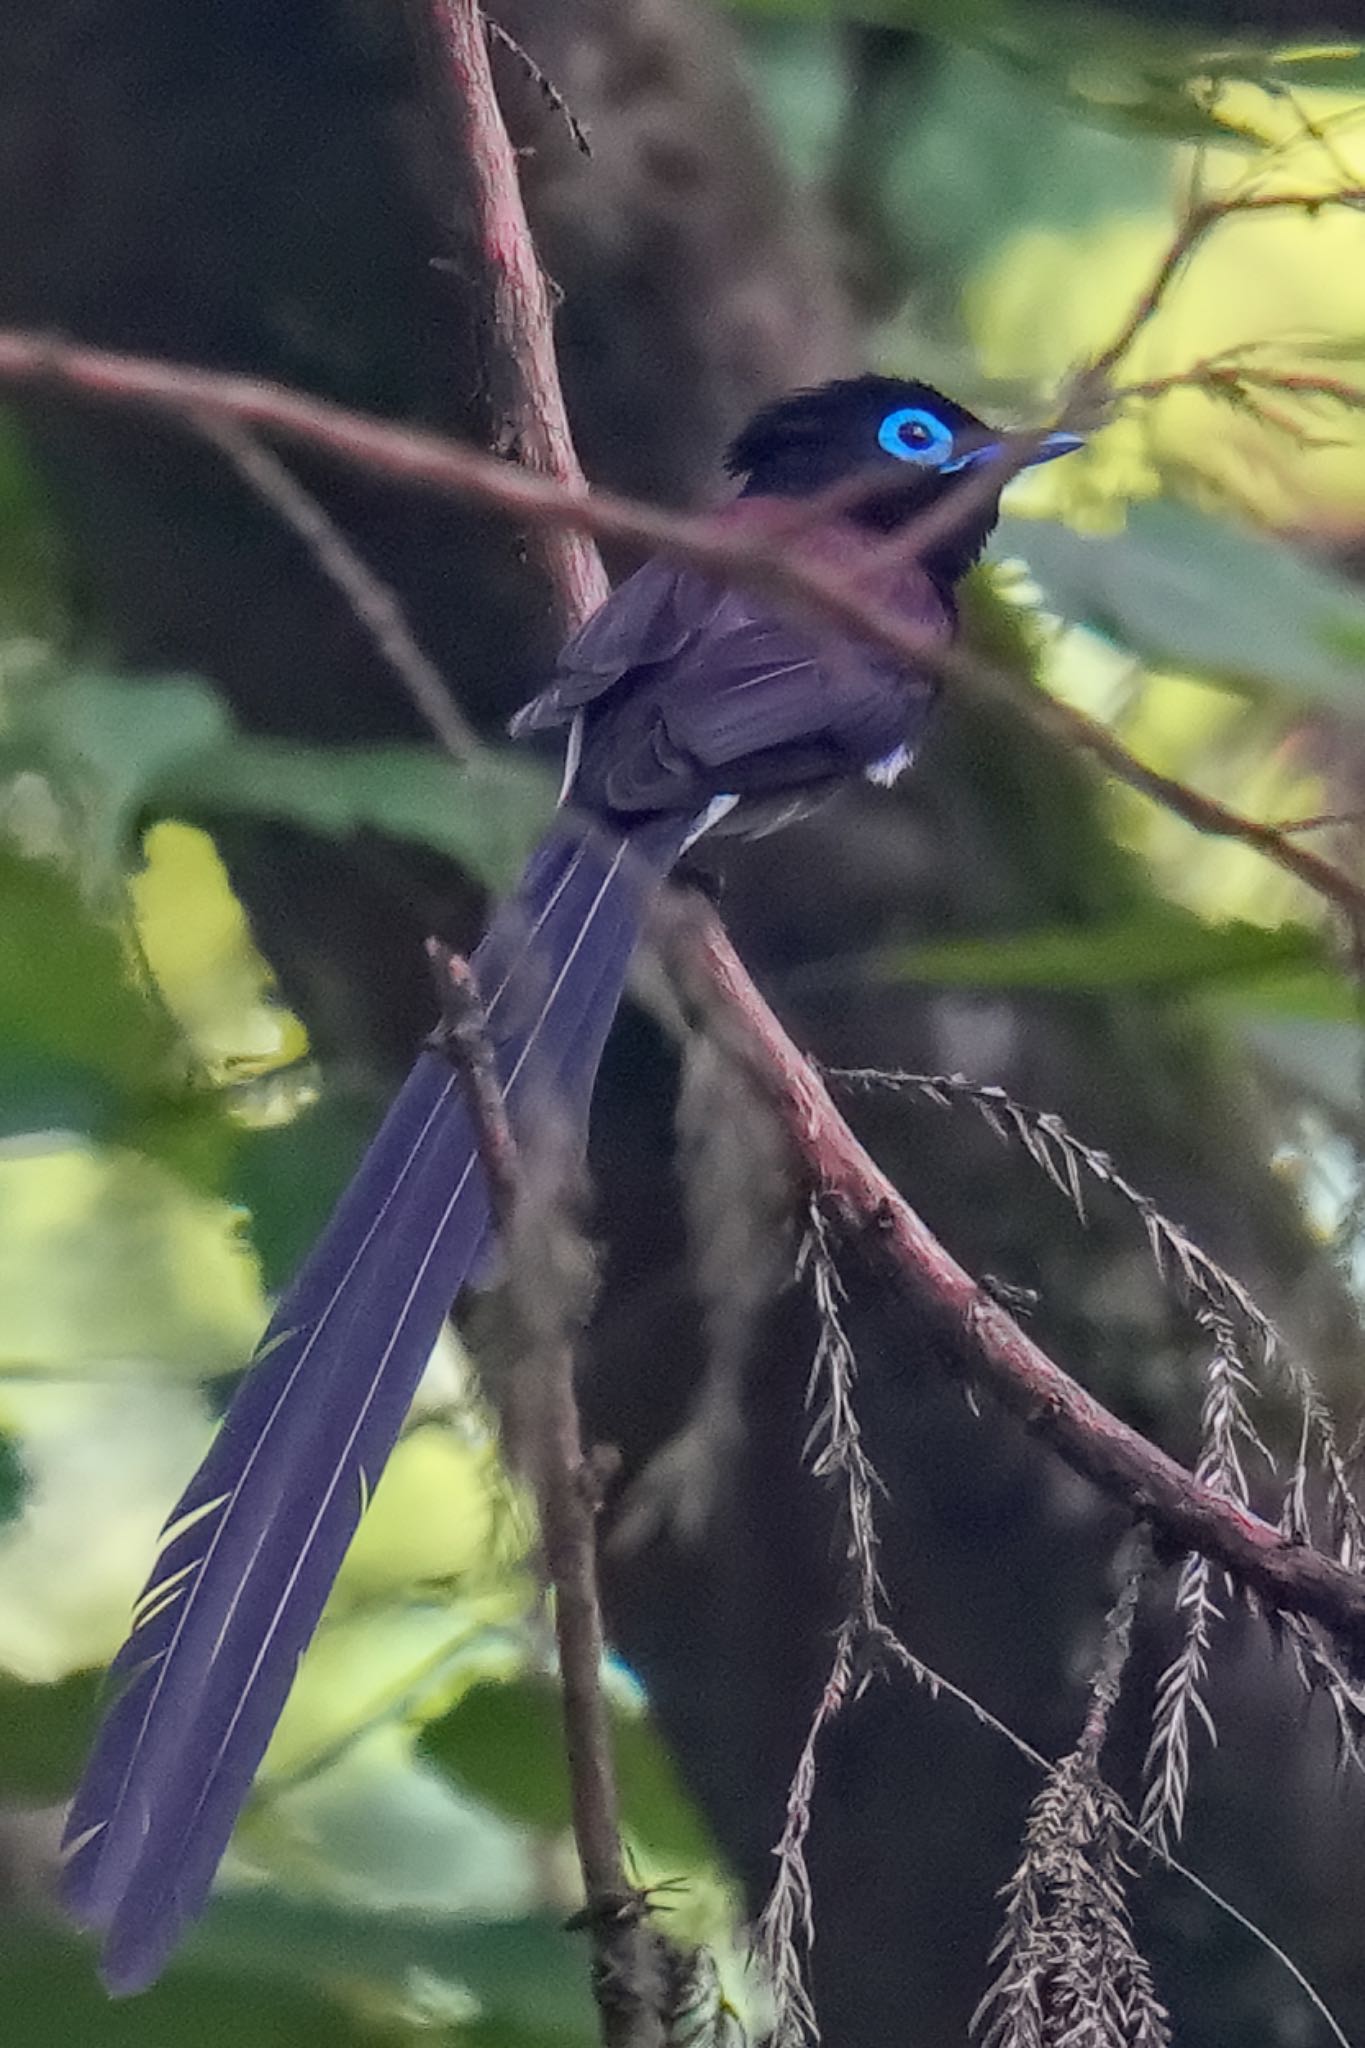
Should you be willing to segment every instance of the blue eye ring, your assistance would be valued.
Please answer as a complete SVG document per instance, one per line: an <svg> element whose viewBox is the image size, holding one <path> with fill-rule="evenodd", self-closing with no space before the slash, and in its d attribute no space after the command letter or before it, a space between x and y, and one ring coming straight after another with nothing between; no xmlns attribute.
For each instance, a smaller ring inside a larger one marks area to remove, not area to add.
<svg viewBox="0 0 1365 2048"><path fill-rule="evenodd" d="M936 414L922 408L906 407L889 412L881 422L876 436L882 450L898 459L936 468L944 466L951 455L954 446L952 432Z"/></svg>

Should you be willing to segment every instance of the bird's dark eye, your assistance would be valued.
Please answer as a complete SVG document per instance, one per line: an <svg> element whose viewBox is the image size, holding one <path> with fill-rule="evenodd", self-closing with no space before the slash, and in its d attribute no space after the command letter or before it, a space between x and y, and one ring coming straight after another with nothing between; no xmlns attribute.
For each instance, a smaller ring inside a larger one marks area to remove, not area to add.
<svg viewBox="0 0 1365 2048"><path fill-rule="evenodd" d="M887 414L880 423L877 438L881 450L899 459L930 467L941 467L952 455L953 437L950 428L932 412L916 407L901 407Z"/></svg>

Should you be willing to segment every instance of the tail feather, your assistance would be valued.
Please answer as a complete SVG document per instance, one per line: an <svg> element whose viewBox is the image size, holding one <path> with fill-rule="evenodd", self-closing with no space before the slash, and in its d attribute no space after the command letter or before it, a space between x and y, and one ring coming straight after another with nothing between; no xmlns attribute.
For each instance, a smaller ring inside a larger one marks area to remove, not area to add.
<svg viewBox="0 0 1365 2048"><path fill-rule="evenodd" d="M445 1058L421 1055L317 1247L284 1297L210 1452L168 1522L156 1568L135 1610L133 1630L112 1669L118 1688L68 1820L64 1897L76 1918L106 1934L104 1972L111 1989L132 1990L152 1981L205 1894L359 1518L388 1458L445 1315L490 1237L489 1199L460 1079ZM548 1088L568 1115L583 1113L651 886L677 850L676 838L636 846L594 833L557 832L544 844L473 960L512 1127L525 1129Z"/></svg>

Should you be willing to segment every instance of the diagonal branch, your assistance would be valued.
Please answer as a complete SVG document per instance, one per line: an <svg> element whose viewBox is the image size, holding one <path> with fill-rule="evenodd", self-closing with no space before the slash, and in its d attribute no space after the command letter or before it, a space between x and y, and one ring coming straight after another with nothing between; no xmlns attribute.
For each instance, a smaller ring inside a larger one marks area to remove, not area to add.
<svg viewBox="0 0 1365 2048"><path fill-rule="evenodd" d="M214 444L276 518L299 538L322 575L338 590L438 741L457 763L467 760L480 743L439 669L418 642L397 593L366 562L318 499L311 495L275 453L229 418L206 418L200 424L200 432Z"/></svg>
<svg viewBox="0 0 1365 2048"><path fill-rule="evenodd" d="M1111 729L1078 707L1038 690L1024 693L1013 678L966 658L953 664L963 679L1021 706L1036 726L1072 747L1089 754L1119 780L1176 815L1204 835L1236 840L1253 848L1355 921L1365 914L1365 887L1342 869L1294 840L1278 827L1252 818L1139 760Z"/></svg>
<svg viewBox="0 0 1365 2048"><path fill-rule="evenodd" d="M1273 1609L1310 1615L1330 1630L1350 1666L1365 1667L1365 1577L1284 1534L1206 1484L1094 1400L1028 1336L1001 1303L979 1288L898 1192L842 1120L822 1081L767 1008L712 912L690 904L676 908L662 940L672 969L687 999L765 1088L793 1141L814 1187L916 1314L952 1337L948 1349L1075 1470L1179 1552L1200 1551ZM919 1342L916 1357L936 1355Z"/></svg>
<svg viewBox="0 0 1365 2048"><path fill-rule="evenodd" d="M0 385L71 392L118 408L144 410L194 429L202 416L263 430L399 484L476 500L536 529L571 529L657 553L772 597L778 603L831 618L862 637L964 689L1009 699L1050 735L1089 752L1118 779L1155 800L1201 833L1245 842L1353 920L1365 919L1365 886L1276 826L1247 817L1142 763L1111 731L1076 708L1021 684L1006 671L964 651L934 647L906 620L868 600L837 573L796 557L707 517L671 514L610 494L545 476L442 437L389 424L263 380L74 345L21 330L0 330Z"/></svg>
<svg viewBox="0 0 1365 2048"><path fill-rule="evenodd" d="M1260 192L1242 186L1223 197L1204 200L1189 209L1153 274L1109 344L1079 372L1075 394L1093 399L1104 389L1110 373L1161 308L1173 283L1205 240L1216 228L1233 218L1286 210L1312 215L1335 208L1365 211L1365 187L1350 183L1330 192Z"/></svg>

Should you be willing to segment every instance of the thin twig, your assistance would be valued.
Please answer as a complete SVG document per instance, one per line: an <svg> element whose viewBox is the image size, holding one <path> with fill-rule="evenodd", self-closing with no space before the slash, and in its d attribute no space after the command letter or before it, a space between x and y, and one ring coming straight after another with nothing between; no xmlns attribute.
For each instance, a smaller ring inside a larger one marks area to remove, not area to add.
<svg viewBox="0 0 1365 2048"><path fill-rule="evenodd" d="M504 25L491 16L485 15L484 20L486 32L492 40L508 51L538 90L550 108L564 123L575 146L582 155L590 158L592 154L590 142L584 127L573 111L564 94L545 71Z"/></svg>
<svg viewBox="0 0 1365 2048"><path fill-rule="evenodd" d="M1307 1499L1311 1452L1325 1478L1332 1544L1340 1563L1354 1570L1365 1548L1365 1528L1329 1411L1308 1368L1283 1343L1270 1320L1243 1286L1116 1168L1108 1154L1080 1140L1055 1113L1030 1108L997 1085L972 1082L963 1076L874 1069L830 1070L830 1079L860 1088L917 1093L942 1107L970 1105L1004 1141L1015 1137L1084 1221L1082 1172L1114 1191L1141 1219L1158 1273L1174 1281L1211 1341L1195 1480L1246 1509L1250 1504L1242 1451L1251 1450L1273 1468L1273 1460L1250 1415L1244 1396L1255 1389L1239 1334L1249 1333L1262 1368L1277 1360L1300 1408L1300 1443L1285 1496L1280 1527L1292 1541L1312 1541ZM1207 1558L1193 1551L1182 1562L1175 1603L1185 1622L1185 1642L1158 1682L1153 1729L1144 1768L1147 1786L1138 1825L1165 1848L1181 1833L1189 1789L1192 1730L1197 1721L1215 1741L1215 1727L1203 1695L1212 1625L1221 1618ZM1336 1715L1343 1753L1359 1763L1365 1727L1365 1696L1300 1620L1292 1618L1291 1642L1305 1686L1328 1693Z"/></svg>
<svg viewBox="0 0 1365 2048"><path fill-rule="evenodd" d="M1179 1858L1160 1845L1145 1841L1137 1828L1125 1819L1119 1827L1130 1847L1150 1854L1161 1867L1180 1878L1235 1924L1284 1969L1322 2021L1338 2048L1355 2048L1319 1992L1294 1958L1259 1925ZM906 1652L904 1666L934 1701L945 1697L961 1708L981 1727L998 1738L1034 1769L1050 1776L1058 1766L982 1703L935 1668Z"/></svg>
<svg viewBox="0 0 1365 2048"><path fill-rule="evenodd" d="M1354 1570L1365 1555L1365 1522L1329 1409L1313 1375L1244 1286L1116 1167L1109 1154L1079 1138L1057 1113L1026 1105L997 1084L975 1082L962 1075L875 1069L827 1069L830 1080L857 1088L918 1093L943 1108L969 1104L1003 1141L1015 1137L1085 1222L1082 1173L1118 1195L1140 1218L1159 1277L1175 1286L1213 1341L1209 1397L1203 1414L1203 1449L1196 1476L1245 1504L1249 1497L1238 1444L1253 1450L1273 1469L1274 1462L1240 1395L1254 1383L1234 1324L1250 1336L1260 1367L1276 1366L1299 1408L1301 1441L1286 1490L1280 1525L1291 1541L1314 1541L1308 1506L1309 1452L1314 1452L1325 1482L1332 1545L1340 1562Z"/></svg>
<svg viewBox="0 0 1365 2048"><path fill-rule="evenodd" d="M1182 1562L1175 1600L1176 1611L1184 1618L1184 1637L1181 1648L1157 1683L1152 1730L1143 1767L1146 1787L1139 1817L1139 1830L1166 1849L1179 1839L1184 1825L1192 1765L1191 1739L1195 1723L1201 1724L1211 1744L1216 1742L1216 1727L1204 1695L1211 1631L1223 1613L1212 1591L1212 1570L1206 1557L1190 1552ZM1230 1316L1207 1302L1200 1318L1214 1336L1201 1421L1201 1450L1195 1477L1215 1491L1245 1506L1249 1504L1242 1450L1245 1445L1267 1459L1269 1455L1249 1415L1243 1396L1249 1385Z"/></svg>
<svg viewBox="0 0 1365 2048"><path fill-rule="evenodd" d="M775 2007L772 2048L797 2048L820 2041L819 2028L803 1965L815 1942L814 1902L805 1850L810 1828L818 1748L824 1732L842 1712L853 1683L856 1622L849 1617L837 1632L831 1665L808 1727L789 1786L781 1836L774 1850L777 1873L754 1934L754 1952L761 1958Z"/></svg>
<svg viewBox="0 0 1365 2048"><path fill-rule="evenodd" d="M1155 1990L1148 1965L1134 1942L1125 1893L1126 1868L1120 1848L1128 1824L1122 1802L1078 1747L1055 1768L1030 1809L1022 1860L1004 1890L1004 1922L989 1959L999 1966L971 2021L985 2048L1164 2048L1171 2040L1169 2017Z"/></svg>
<svg viewBox="0 0 1365 2048"><path fill-rule="evenodd" d="M277 518L301 540L318 569L342 595L357 620L442 746L457 762L464 762L479 746L478 736L465 718L441 672L416 639L397 593L372 570L323 506L273 452L231 418L206 415L194 423Z"/></svg>
<svg viewBox="0 0 1365 2048"><path fill-rule="evenodd" d="M1150 1544L1140 1535L1126 1542L1119 1566L1119 1591L1105 1619L1100 1650L1091 1680L1089 1700L1077 1752L1086 1768L1098 1771L1114 1708L1118 1701L1131 1650L1133 1628L1143 1587L1152 1562Z"/></svg>
<svg viewBox="0 0 1365 2048"><path fill-rule="evenodd" d="M1122 1801L1101 1775L1100 1758L1128 1659L1135 1615L1150 1552L1140 1543L1123 1567L1119 1594L1106 1619L1082 1733L1074 1750L1055 1767L1030 1809L1022 1860L1004 1890L1005 1919L989 1960L999 1966L971 2021L987 2048L1150 2048L1165 2048L1170 2039L1169 2016L1156 1993L1148 1964L1134 1941L1126 1898L1128 1871L1119 1844L1132 1833Z"/></svg>
<svg viewBox="0 0 1365 2048"><path fill-rule="evenodd" d="M596 1561L597 1482L584 1455L574 1384L572 1348L566 1341L526 1365L535 1382L525 1398L540 1408L531 1437L546 1563L555 1591L555 1622L574 1834L587 1898L585 1916L595 1947L594 1985L605 2048L664 2048L659 1941L649 1922L647 1897L628 1880L623 1854L610 1725L601 1680L605 1644L597 1586Z"/></svg>
<svg viewBox="0 0 1365 2048"><path fill-rule="evenodd" d="M1078 1136L1057 1112L1026 1104L998 1084L975 1081L964 1075L891 1069L830 1067L822 1070L833 1084L865 1091L912 1092L945 1109L964 1105L976 1111L1001 1140L1015 1138L1071 1206L1080 1221L1087 1221L1081 1174L1115 1193L1140 1219L1160 1278L1177 1277L1187 1300L1220 1313L1232 1309L1253 1334L1262 1362L1267 1364L1280 1347L1274 1324L1234 1275L1212 1257L1148 1195L1126 1178L1108 1153Z"/></svg>
<svg viewBox="0 0 1365 2048"><path fill-rule="evenodd" d="M1317 372L1302 372L1212 361L1193 364L1183 370L1117 387L1113 394L1115 402L1158 397L1176 390L1199 390L1256 408L1253 402L1255 392L1264 391L1295 398L1332 402L1347 410L1365 410L1365 389L1348 381ZM1284 423L1282 416L1267 415L1276 426ZM1301 428L1292 428L1300 439L1304 439Z"/></svg>
<svg viewBox="0 0 1365 2048"><path fill-rule="evenodd" d="M1172 777L1142 763L1107 727L1079 708L1040 691L1031 692L1026 701L1007 679L1005 684L1013 703L1023 703L1034 724L1070 746L1088 753L1126 785L1141 792L1203 834L1246 843L1351 918L1365 917L1365 887L1336 865L1295 842L1276 826L1256 820Z"/></svg>
<svg viewBox="0 0 1365 2048"><path fill-rule="evenodd" d="M425 941L443 1015L429 1042L434 1049L445 1053L461 1074L469 1101L493 1215L502 1230L509 1231L515 1211L518 1192L517 1152L498 1078L479 989L469 962L434 936Z"/></svg>
<svg viewBox="0 0 1365 2048"><path fill-rule="evenodd" d="M1353 184L1327 194L1305 192L1265 193L1241 189L1222 198L1199 201L1190 208L1149 281L1109 344L1080 372L1075 389L1093 393L1102 390L1111 371L1158 312L1173 282L1210 233L1231 218L1277 211L1297 211L1311 216L1338 206L1358 211L1365 208L1365 188Z"/></svg>
<svg viewBox="0 0 1365 2048"><path fill-rule="evenodd" d="M468 963L434 939L427 948L437 973L445 1015L432 1043L449 1056L462 1075L502 1240L514 1248L509 1277L511 1304L525 1347L518 1368L518 1399L538 1503L547 1574L552 1585L573 1829L587 1901L576 1921L590 1930L594 1949L594 1982L605 2048L664 2048L658 1941L649 1926L647 1898L628 1880L622 1844L610 1722L600 1679L605 1649L596 1574L597 1482L584 1455L575 1393L571 1334L547 1327L542 1269L550 1258L543 1245L526 1252L520 1227L523 1181L476 985Z"/></svg>
<svg viewBox="0 0 1365 2048"><path fill-rule="evenodd" d="M755 1932L755 1950L763 1961L776 2008L771 2048L800 2048L821 2038L804 1966L815 1941L813 1897L806 1854L820 1743L826 1731L880 1665L890 1662L913 1667L914 1660L883 1616L874 1509L876 1496L884 1490L867 1453L853 1396L858 1366L843 1318L844 1291L834 1259L827 1222L817 1196L808 1202L806 1235L798 1260L798 1272L810 1275L820 1331L805 1397L813 1417L804 1450L813 1475L838 1487L838 1518L845 1551L845 1615L837 1632L829 1671L813 1712L789 1787L782 1833L774 1852L778 1872Z"/></svg>

